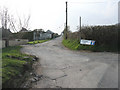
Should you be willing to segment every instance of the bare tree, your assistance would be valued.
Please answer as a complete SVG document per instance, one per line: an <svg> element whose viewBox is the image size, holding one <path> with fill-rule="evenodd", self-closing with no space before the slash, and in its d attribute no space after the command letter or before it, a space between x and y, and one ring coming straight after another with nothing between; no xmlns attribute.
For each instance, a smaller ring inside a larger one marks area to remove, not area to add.
<svg viewBox="0 0 120 90"><path fill-rule="evenodd" d="M0 10L0 18L3 30L4 29L8 29L8 23L9 25L8 17L9 19L8 9L4 7L3 10Z"/></svg>
<svg viewBox="0 0 120 90"><path fill-rule="evenodd" d="M8 20L10 24L9 23L9 28L13 30L15 32L13 33L18 32L16 28L16 23L14 17L12 15L11 17L9 16Z"/></svg>
<svg viewBox="0 0 120 90"><path fill-rule="evenodd" d="M4 8L0 9L0 17L1 25L3 29L8 29L8 28L13 30L14 32L18 32L17 28L18 29L21 30L23 28L28 29L29 28L29 24L30 18L31 17L30 14L26 17L24 15L24 18L20 18L18 15L18 22L16 17L15 19L14 16L13 16L8 13L8 9L6 7L2 7ZM17 22L16 23L16 21L17 21Z"/></svg>
<svg viewBox="0 0 120 90"><path fill-rule="evenodd" d="M14 23L15 20L12 15L10 15L7 8L6 7L2 7L4 8L0 9L0 17L1 25L3 30L12 29L12 31L17 32L16 25L15 21Z"/></svg>
<svg viewBox="0 0 120 90"><path fill-rule="evenodd" d="M23 27L27 29L29 28L28 25L29 27L30 16L31 18L30 13L27 18L24 19L24 26Z"/></svg>
<svg viewBox="0 0 120 90"><path fill-rule="evenodd" d="M5 40L5 45L6 47L9 46L9 42L8 44L9 38L11 34L10 29L9 31L8 27L10 23L9 22L9 18L8 9L4 7L4 8L0 10L0 18L2 29L2 36Z"/></svg>
<svg viewBox="0 0 120 90"><path fill-rule="evenodd" d="M0 18L2 29L3 32L2 33L4 32L5 33L1 36L5 36L3 37L7 38L7 40L11 39L8 37L15 38L11 33L10 30L11 30L15 33L16 33L20 30L28 30L29 26L30 17L30 13L29 15L25 17L25 14L24 17L19 17L19 16L16 18L14 18L16 17L10 14L9 13L7 8L5 6L4 8L0 8ZM17 37L22 38L23 37L25 33L19 33L19 36Z"/></svg>
<svg viewBox="0 0 120 90"><path fill-rule="evenodd" d="M18 26L21 31L22 28L29 29L29 26L30 16L31 18L30 13L26 18L24 15L24 18L20 18L20 16L18 16L19 21L18 22Z"/></svg>

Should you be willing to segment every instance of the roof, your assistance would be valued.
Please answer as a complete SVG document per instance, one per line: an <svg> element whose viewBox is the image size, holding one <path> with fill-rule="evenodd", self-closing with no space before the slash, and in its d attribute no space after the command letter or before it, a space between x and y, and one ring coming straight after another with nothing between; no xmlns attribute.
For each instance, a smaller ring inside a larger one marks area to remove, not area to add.
<svg viewBox="0 0 120 90"><path fill-rule="evenodd" d="M46 33L54 34L52 33L55 33L49 30L47 30Z"/></svg>
<svg viewBox="0 0 120 90"><path fill-rule="evenodd" d="M28 32L28 30L27 29L22 27L22 29L18 32Z"/></svg>

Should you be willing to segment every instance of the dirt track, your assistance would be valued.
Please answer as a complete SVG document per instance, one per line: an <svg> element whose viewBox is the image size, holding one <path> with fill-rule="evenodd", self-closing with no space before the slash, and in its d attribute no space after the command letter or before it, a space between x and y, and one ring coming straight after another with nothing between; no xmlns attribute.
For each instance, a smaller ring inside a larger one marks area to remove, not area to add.
<svg viewBox="0 0 120 90"><path fill-rule="evenodd" d="M58 38L41 44L31 45L25 45L22 51L26 53L38 56L40 59L40 61L39 61L41 65L36 69L37 73L37 74L41 75L42 73L43 77L40 81L38 81L36 85L33 86L33 88L117 88L118 86L118 54L105 52L91 52L77 51L73 51L69 50L66 48L61 44L62 38L60 37Z"/></svg>

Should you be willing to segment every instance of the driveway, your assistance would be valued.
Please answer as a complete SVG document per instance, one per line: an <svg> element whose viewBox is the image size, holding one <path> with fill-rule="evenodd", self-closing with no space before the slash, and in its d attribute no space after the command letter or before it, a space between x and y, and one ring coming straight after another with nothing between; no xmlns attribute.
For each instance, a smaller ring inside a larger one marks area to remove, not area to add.
<svg viewBox="0 0 120 90"><path fill-rule="evenodd" d="M97 52L79 51L73 51L66 48L61 44L62 40L62 37L60 37L55 39L44 43L33 45L25 45L22 50L25 53L35 55L40 58L39 62L40 64L36 70L37 74L39 75L43 75L42 79L35 84L34 83L33 88L117 88L118 86L118 54L106 52Z"/></svg>

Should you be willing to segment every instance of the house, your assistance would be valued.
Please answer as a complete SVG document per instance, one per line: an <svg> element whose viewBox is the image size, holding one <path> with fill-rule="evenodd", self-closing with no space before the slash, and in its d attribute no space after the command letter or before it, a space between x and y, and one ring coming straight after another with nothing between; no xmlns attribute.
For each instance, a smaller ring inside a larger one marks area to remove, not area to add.
<svg viewBox="0 0 120 90"><path fill-rule="evenodd" d="M33 36L33 40L41 40L48 39L52 39L54 34L52 31L48 30L45 32L43 31L45 30L37 29L35 30L34 31Z"/></svg>
<svg viewBox="0 0 120 90"><path fill-rule="evenodd" d="M29 32L26 28L22 27L22 29L18 32Z"/></svg>
<svg viewBox="0 0 120 90"><path fill-rule="evenodd" d="M54 38L54 35L55 33L49 30L47 30L46 33L51 34L51 38Z"/></svg>
<svg viewBox="0 0 120 90"><path fill-rule="evenodd" d="M47 29L46 33L53 34L54 34L52 31L48 30Z"/></svg>
<svg viewBox="0 0 120 90"><path fill-rule="evenodd" d="M1 34L3 40L4 39L10 39L12 35L12 31L11 33L10 29L6 29L0 28L0 32L2 35Z"/></svg>
<svg viewBox="0 0 120 90"><path fill-rule="evenodd" d="M2 36L0 38L1 39L0 41L0 44L2 42L2 47L0 47L0 48L4 48L9 46L23 45L23 44L26 44L29 41L27 39L16 39L16 37L14 37L13 33L10 31L10 29L3 29L3 28L0 28L0 35ZM2 38L2 39L1 38Z"/></svg>

